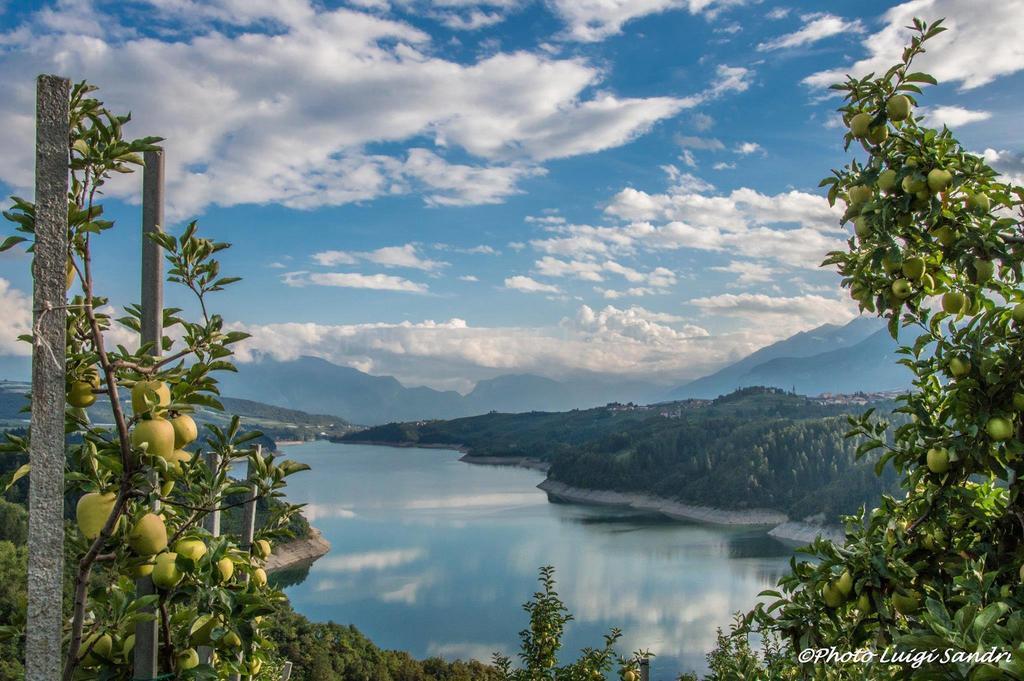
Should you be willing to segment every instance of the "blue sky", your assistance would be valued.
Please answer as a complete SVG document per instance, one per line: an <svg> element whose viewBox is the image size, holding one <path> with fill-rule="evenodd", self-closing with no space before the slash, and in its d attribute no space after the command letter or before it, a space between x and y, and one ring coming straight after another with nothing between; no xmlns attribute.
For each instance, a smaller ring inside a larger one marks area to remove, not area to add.
<svg viewBox="0 0 1024 681"><path fill-rule="evenodd" d="M833 273L815 268L828 249L841 246L845 234L815 186L842 159L841 134L825 85L842 74L887 67L904 42L910 17L946 18L950 27L922 64L943 81L924 102L931 124L949 123L963 142L1009 175L1022 175L1024 55L1019 39L1024 1L812 2L727 0L353 0L345 3L296 0L0 2L0 141L2 194L31 194L34 74L50 71L94 82L111 108L134 112L130 134L166 136L170 231L197 217L205 234L234 243L224 267L246 279L218 300L225 317L255 335L240 357L314 355L409 383L467 389L478 379L521 370L557 377L584 370L671 383L694 377L772 341L824 323L844 323L856 313ZM115 306L133 302L138 248L138 175L113 185L107 206L120 228L103 238L99 275ZM25 255L4 254L0 264L0 355L28 352L12 339L26 330L31 283Z"/></svg>

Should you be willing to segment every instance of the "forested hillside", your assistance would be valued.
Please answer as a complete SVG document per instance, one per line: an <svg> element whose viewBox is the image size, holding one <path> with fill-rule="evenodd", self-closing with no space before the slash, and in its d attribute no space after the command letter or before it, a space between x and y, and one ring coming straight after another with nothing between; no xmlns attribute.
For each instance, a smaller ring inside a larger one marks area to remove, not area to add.
<svg viewBox="0 0 1024 681"><path fill-rule="evenodd" d="M765 388L746 388L715 400L690 400L651 406L621 405L559 413L490 414L463 419L385 425L343 436L340 441L368 441L426 445L463 444L473 455L536 458L551 462L550 478L578 487L650 493L686 502L733 509L774 508L797 518L822 512L832 519L878 497L893 485L893 477L877 478L869 461L855 462L855 443L843 437L849 429L847 415L863 413L867 406L852 403L836 404ZM891 402L879 402L870 406L888 412Z"/></svg>

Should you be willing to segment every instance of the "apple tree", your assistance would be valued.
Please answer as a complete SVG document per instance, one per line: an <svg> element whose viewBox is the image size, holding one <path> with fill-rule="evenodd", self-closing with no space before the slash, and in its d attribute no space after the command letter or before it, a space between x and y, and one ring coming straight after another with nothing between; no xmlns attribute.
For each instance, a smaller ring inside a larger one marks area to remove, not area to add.
<svg viewBox="0 0 1024 681"><path fill-rule="evenodd" d="M67 306L67 471L67 497L75 506L76 521L67 536L73 583L73 602L66 632L64 679L131 679L135 623L158 621L160 669L170 678L215 679L237 674L255 678L273 655L272 646L260 631L260 621L284 595L268 585L263 562L298 507L280 503L250 548L231 535L214 537L203 526L209 513L230 508L229 495L281 498L286 478L306 466L263 453L253 443L260 433L244 430L235 416L222 427L207 425L202 436L192 415L198 407L221 412L215 372L233 370L231 346L247 336L227 328L222 317L209 311L209 297L238 279L222 275L216 256L229 245L200 237L194 221L177 237L164 233L154 235L169 262L168 281L182 286L193 301L197 319L191 320L178 308L164 309L160 352L147 343L135 350L113 341L140 331L141 309L130 305L119 319L99 289L94 257L105 235L114 228L99 202L108 181L142 163L141 153L155 148L159 138L125 140L122 133L131 116L112 114L92 94L96 88L81 82L72 89L69 166L67 287L72 294ZM2 241L3 251L33 239L34 204L16 197L4 216L16 225L16 234ZM27 452L27 439L8 434L4 451ZM135 580L150 576L157 592L140 596ZM231 470L248 466L250 476L242 482L234 478ZM213 651L201 664L199 646Z"/></svg>
<svg viewBox="0 0 1024 681"><path fill-rule="evenodd" d="M558 657L566 625L573 619L555 590L554 570L553 566L543 566L538 577L540 588L522 608L529 614L530 626L519 633L521 644L519 656L523 666L514 669L510 658L496 652L494 656L494 665L503 681L605 681L606 673L615 671L621 681L640 681L639 661L652 655L646 651L637 651L628 659L616 654L614 647L622 633L616 628L606 634L602 648L584 648L576 661L559 666Z"/></svg>
<svg viewBox="0 0 1024 681"><path fill-rule="evenodd" d="M898 62L887 71L832 86L844 95L845 147L858 153L847 165L822 181L831 203L842 202L852 234L845 250L831 253L824 264L835 266L861 309L887 319L890 334L901 342L901 363L914 374L913 390L901 398L897 410L909 418L895 429L878 413L852 419L850 437L860 438L857 456L875 458L877 471L892 465L902 477L902 497L884 496L878 508L847 518L846 545L819 540L807 549L814 560L793 563L792 570L732 634L742 638L753 631L784 642L789 650L766 661L774 678L927 678L1024 679L1024 506L1023 501L1024 319L1022 212L1024 188L1006 183L982 158L965 150L948 128L934 129L918 114L922 87L936 81L912 65L943 25L914 20L912 39ZM840 652L866 650L879 655L870 666L861 661L799 664L796 660L801 649L834 647ZM939 658L919 665L884 664L879 656L885 651L938 651ZM1000 660L965 657L994 649L1005 654Z"/></svg>

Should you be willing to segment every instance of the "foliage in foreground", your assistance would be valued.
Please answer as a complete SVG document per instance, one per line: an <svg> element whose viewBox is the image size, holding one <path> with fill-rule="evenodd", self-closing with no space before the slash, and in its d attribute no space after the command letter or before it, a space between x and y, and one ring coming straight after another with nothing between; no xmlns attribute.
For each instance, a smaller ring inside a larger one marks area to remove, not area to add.
<svg viewBox="0 0 1024 681"><path fill-rule="evenodd" d="M869 414L851 421L851 436L860 438L859 457L881 450L877 468L891 466L901 475L902 496L884 498L879 508L847 518L848 542L842 547L820 540L806 550L815 560L792 564L792 572L721 642L722 666L712 666L714 679L888 679L892 678L973 679L1024 679L1024 509L1021 498L1024 325L1021 216L1024 188L1005 184L981 158L966 152L949 131L925 128L913 111L921 85L935 80L910 68L928 40L945 29L915 20L913 38L901 61L885 73L833 86L846 96L847 146L858 143L868 154L823 180L831 202L842 198L855 231L846 251L831 253L825 264L836 265L860 307L888 319L891 334L919 334L905 339L902 362L915 373L914 391L902 398L898 410L912 419L886 438L890 425ZM866 652L874 655L873 663L851 660L799 664L797 654L807 648L834 648L840 653ZM783 646L758 656L743 646L753 632ZM885 661L882 654L921 653L918 664Z"/></svg>
<svg viewBox="0 0 1024 681"><path fill-rule="evenodd" d="M645 651L638 651L627 659L616 654L614 647L622 633L616 628L604 637L604 645L599 648L584 648L576 661L559 666L558 656L566 624L573 619L555 590L554 567L546 566L540 569L539 580L541 587L523 607L530 617L530 626L520 632L521 648L519 655L522 666L514 669L511 658L498 653L494 653L494 666L499 670L499 681L602 681L607 672L617 671L617 677L625 681L639 681L639 661L651 654Z"/></svg>
<svg viewBox="0 0 1024 681"><path fill-rule="evenodd" d="M142 311L135 305L116 321L96 286L92 264L102 235L113 227L97 200L113 173L130 173L159 139L123 140L123 129L130 117L111 114L91 93L96 89L83 83L72 88L69 153L67 288L76 290L67 307L67 404L65 422L68 443L67 495L76 499L76 522L66 536L66 552L73 583L67 622L63 679L132 679L136 624L155 621L160 633L159 670L183 679L216 679L235 673L248 677L270 676L276 659L259 623L284 597L269 585L262 565L274 540L286 537L299 507L276 503L250 547L230 532L214 539L203 524L213 510L229 511L241 496L280 500L287 477L306 467L262 452L252 444L260 433L242 431L237 417L206 428L202 438L190 414L198 407L221 411L215 372L233 370L230 346L247 335L225 329L222 317L209 311L209 296L238 280L221 274L215 255L229 246L200 237L193 222L177 238L165 233L152 235L168 260L168 280L190 290L199 320L190 322L177 307L163 310L164 337L133 350L111 342L114 325L140 333ZM0 251L35 238L35 205L15 196L12 209L4 213L20 233L3 240ZM113 426L93 424L87 412L101 394L109 401ZM7 432L4 453L23 458L29 449L27 438ZM26 464L0 479L0 490L6 490L28 471ZM231 466L247 462L250 474L241 484L229 475ZM144 596L136 586L139 579L152 581L156 593ZM17 617L3 634L20 639ZM201 662L197 649L204 646L213 652ZM204 460L207 453L217 455L211 466Z"/></svg>

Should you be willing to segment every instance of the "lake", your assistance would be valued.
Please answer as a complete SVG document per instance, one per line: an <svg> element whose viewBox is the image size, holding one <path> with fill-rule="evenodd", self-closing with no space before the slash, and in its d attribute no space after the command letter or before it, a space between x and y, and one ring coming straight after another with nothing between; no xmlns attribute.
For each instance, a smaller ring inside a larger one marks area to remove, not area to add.
<svg viewBox="0 0 1024 681"><path fill-rule="evenodd" d="M565 656L585 646L600 646L601 636L614 626L623 629L620 654L644 647L655 653L651 677L654 681L673 681L680 671L706 671L704 655L714 644L716 627L728 627L735 612L749 610L758 592L773 585L787 569L793 550L760 531L679 522L623 509L552 503L536 486L545 476L537 470L464 464L456 451L343 445L323 441L283 448L287 457L310 464L313 470L290 477L289 500L308 504L304 513L332 544L332 551L313 565L304 580L285 589L296 610L314 620L354 624L381 647L406 650L417 657L473 658L489 662L493 650L514 654L518 649L518 633L528 622L521 606L537 588L537 567L555 565L558 592L576 619L567 626Z"/></svg>

